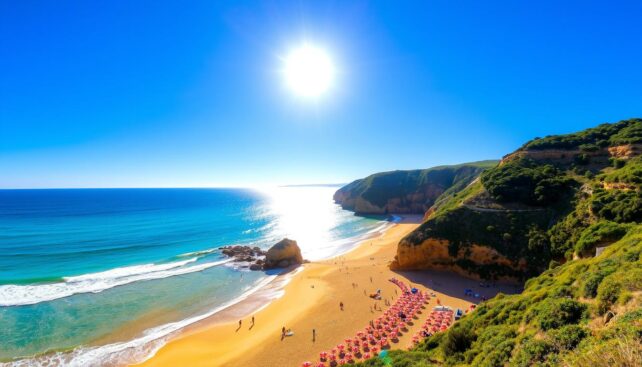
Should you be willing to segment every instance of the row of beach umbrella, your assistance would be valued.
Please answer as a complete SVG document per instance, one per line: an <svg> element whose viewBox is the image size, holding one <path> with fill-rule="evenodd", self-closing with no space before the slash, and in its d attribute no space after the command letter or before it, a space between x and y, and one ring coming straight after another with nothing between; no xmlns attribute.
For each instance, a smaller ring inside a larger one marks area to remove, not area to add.
<svg viewBox="0 0 642 367"><path fill-rule="evenodd" d="M374 320L364 329L356 333L355 337L345 339L343 343L328 351L321 352L317 364L308 361L303 363L301 367L323 367L343 365L369 359L378 355L380 351L389 348L391 342L396 343L401 335L408 330L407 326L425 304L429 302L430 296L415 288L411 288L406 284L395 278L389 280L401 289L402 295L380 316Z"/></svg>

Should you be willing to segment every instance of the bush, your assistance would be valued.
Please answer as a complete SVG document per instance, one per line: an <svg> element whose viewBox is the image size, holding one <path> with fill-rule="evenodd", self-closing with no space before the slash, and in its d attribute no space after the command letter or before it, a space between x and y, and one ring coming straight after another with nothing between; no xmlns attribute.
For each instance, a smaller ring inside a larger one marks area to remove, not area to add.
<svg viewBox="0 0 642 367"><path fill-rule="evenodd" d="M442 341L442 347L443 353L447 356L453 355L465 352L476 338L475 334L472 331L470 325L458 323L445 336Z"/></svg>
<svg viewBox="0 0 642 367"><path fill-rule="evenodd" d="M595 152L599 150L600 148L601 147L596 144L590 143L586 143L588 144L583 144L579 146L580 151L587 152Z"/></svg>
<svg viewBox="0 0 642 367"><path fill-rule="evenodd" d="M576 252L581 256L585 257L588 256L592 256L597 246L601 244L606 244L614 242L622 238L627 232L628 226L609 221L601 221L592 225L583 231L575 247Z"/></svg>
<svg viewBox="0 0 642 367"><path fill-rule="evenodd" d="M575 348L587 335L586 331L583 327L576 325L567 325L551 332L551 336L552 344L559 350L571 350Z"/></svg>
<svg viewBox="0 0 642 367"><path fill-rule="evenodd" d="M642 221L642 192L632 190L628 191L618 190L606 190L600 189L595 191L590 204L591 211L596 214L601 218L619 223L623 223L638 222Z"/></svg>
<svg viewBox="0 0 642 367"><path fill-rule="evenodd" d="M538 305L536 318L539 326L542 330L546 330L555 329L565 325L576 324L582 319L586 310L586 305L571 299L548 299Z"/></svg>
<svg viewBox="0 0 642 367"><path fill-rule="evenodd" d="M594 298L597 296L597 292L598 288L604 277L604 274L600 273L591 274L587 281L585 282L583 290L583 296L587 298Z"/></svg>
<svg viewBox="0 0 642 367"><path fill-rule="evenodd" d="M617 281L611 277L607 278L599 285L597 293L598 305L598 310L600 314L604 314L610 309L612 305L616 303L619 297L622 290L622 285Z"/></svg>
<svg viewBox="0 0 642 367"><path fill-rule="evenodd" d="M642 157L637 157L629 160L628 162L623 160L614 160L613 164L616 170L603 176L605 182L611 182L624 183L638 186L642 184Z"/></svg>
<svg viewBox="0 0 642 367"><path fill-rule="evenodd" d="M583 153L582 153L575 156L574 161L576 164L581 165L586 165L590 163L590 159L589 156Z"/></svg>
<svg viewBox="0 0 642 367"><path fill-rule="evenodd" d="M518 352L513 359L511 365L522 367L529 367L534 365L534 362L544 362L549 354L554 350L553 346L548 341L532 339L527 339L521 346Z"/></svg>
<svg viewBox="0 0 642 367"><path fill-rule="evenodd" d="M626 161L611 157L613 158L609 158L609 161L614 168L618 169L624 167L626 163Z"/></svg>

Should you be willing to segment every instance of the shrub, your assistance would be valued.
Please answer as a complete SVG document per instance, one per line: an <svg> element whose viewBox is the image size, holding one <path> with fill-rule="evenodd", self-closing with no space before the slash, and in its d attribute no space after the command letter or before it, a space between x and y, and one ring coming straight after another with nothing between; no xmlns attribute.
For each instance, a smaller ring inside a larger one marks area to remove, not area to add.
<svg viewBox="0 0 642 367"><path fill-rule="evenodd" d="M587 336L587 332L583 327L576 325L567 325L555 330L553 330L550 334L553 345L559 350L569 350L573 349Z"/></svg>
<svg viewBox="0 0 642 367"><path fill-rule="evenodd" d="M533 362L544 362L549 354L553 351L553 346L546 340L526 339L521 346L512 361L511 365L522 367L529 367L535 364Z"/></svg>
<svg viewBox="0 0 642 367"><path fill-rule="evenodd" d="M442 341L442 349L445 355L449 356L452 355L465 352L476 338L469 324L456 324L445 336Z"/></svg>
<svg viewBox="0 0 642 367"><path fill-rule="evenodd" d="M616 281L613 277L606 278L599 286L597 291L598 307L599 314L603 314L610 309L612 305L616 303L619 297L622 290L622 286L620 282Z"/></svg>
<svg viewBox="0 0 642 367"><path fill-rule="evenodd" d="M626 163L626 161L620 159L614 158L609 158L609 160L612 166L617 169L624 167Z"/></svg>
<svg viewBox="0 0 642 367"><path fill-rule="evenodd" d="M576 164L581 165L586 165L590 163L590 159L589 156L583 153L582 153L575 156L574 161Z"/></svg>
<svg viewBox="0 0 642 367"><path fill-rule="evenodd" d="M594 152L599 150L600 148L597 144L589 143L585 144L583 144L579 146L579 149L584 152Z"/></svg>
<svg viewBox="0 0 642 367"><path fill-rule="evenodd" d="M642 192L639 191L605 190L600 189L595 191L590 203L591 211L596 214L601 218L620 223L638 222L642 221Z"/></svg>
<svg viewBox="0 0 642 367"><path fill-rule="evenodd" d="M596 246L603 244L615 242L623 237L627 232L629 226L608 221L601 221L592 225L582 232L578 242L576 243L575 250L579 255L584 257L593 255Z"/></svg>
<svg viewBox="0 0 642 367"><path fill-rule="evenodd" d="M599 273L594 273L590 275L587 281L585 282L583 290L583 296L587 298L595 298L597 294L598 287L602 281L605 275L598 272Z"/></svg>
<svg viewBox="0 0 642 367"><path fill-rule="evenodd" d="M539 327L543 330L555 329L565 325L574 324L578 323L581 319L586 311L586 305L571 299L548 299L538 305L536 318L538 322Z"/></svg>
<svg viewBox="0 0 642 367"><path fill-rule="evenodd" d="M614 163L616 170L603 176L605 182L613 182L624 183L638 186L642 184L642 157L635 157L628 161L620 160L615 160Z"/></svg>

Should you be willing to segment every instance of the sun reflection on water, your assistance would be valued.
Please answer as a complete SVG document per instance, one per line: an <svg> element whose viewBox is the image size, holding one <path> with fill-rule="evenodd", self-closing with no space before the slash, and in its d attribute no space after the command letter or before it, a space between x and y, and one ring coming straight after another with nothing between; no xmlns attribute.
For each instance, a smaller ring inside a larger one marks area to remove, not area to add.
<svg viewBox="0 0 642 367"><path fill-rule="evenodd" d="M334 203L332 196L337 187L314 187L306 186L304 187L280 187L267 190L262 190L268 197L269 206L268 211L275 219L276 223L271 231L270 237L277 239L287 237L297 241L305 257L309 259L316 259L326 257L342 250L342 247L348 246L353 239L342 238L339 226L349 223L374 227L377 221L356 217L350 212L343 210L339 205Z"/></svg>

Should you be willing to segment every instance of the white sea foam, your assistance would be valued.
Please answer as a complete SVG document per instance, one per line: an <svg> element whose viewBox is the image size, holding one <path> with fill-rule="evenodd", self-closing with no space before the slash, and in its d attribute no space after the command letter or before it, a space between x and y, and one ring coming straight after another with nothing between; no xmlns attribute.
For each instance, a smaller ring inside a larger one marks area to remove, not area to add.
<svg viewBox="0 0 642 367"><path fill-rule="evenodd" d="M70 352L57 352L6 363L0 363L0 367L45 366L49 367L60 366L118 366L139 363L152 357L176 334L185 327L209 317L220 311L240 302L262 288L270 292L269 298L277 298L283 295L283 288L296 273L304 268L300 268L282 279L278 283L265 288L276 276L270 276L260 281L237 298L206 313L183 320L148 329L135 339L101 346L81 346ZM179 258L191 257L186 260L165 264L150 264L119 268L102 272L64 278L65 282L52 284L24 286L0 286L0 306L24 305L42 302L69 296L78 293L97 293L113 287L134 282L162 278L204 270L210 267L225 264L235 266L232 259L186 266L217 250L216 248L179 255ZM351 250L360 242L384 232L400 220L394 217L391 221L385 222L363 234L354 237L331 242L322 257L326 258L340 255ZM259 309L266 307L270 302L265 302Z"/></svg>
<svg viewBox="0 0 642 367"><path fill-rule="evenodd" d="M0 306L14 306L34 304L62 298L81 293L98 293L108 289L136 282L158 279L201 271L209 268L227 263L230 259L214 262L209 262L185 266L199 259L195 257L187 260L163 264L151 264L139 265L117 268L106 271L64 278L64 282L46 284L24 285L0 285Z"/></svg>
<svg viewBox="0 0 642 367"><path fill-rule="evenodd" d="M209 249L191 252L179 255L176 257L189 257L196 256L201 257L201 256L210 254L218 250L220 250L220 248L213 248Z"/></svg>
<svg viewBox="0 0 642 367"><path fill-rule="evenodd" d="M242 301L271 282L277 276L273 275L263 279L237 298L203 314L179 321L166 324L146 330L138 337L129 341L114 343L102 346L84 347L77 348L70 352L60 352L4 363L0 363L0 367L54 367L58 366L75 367L92 367L96 366L107 367L135 364L150 358L177 332L183 328L213 315L218 312ZM274 297L279 296L275 293Z"/></svg>

